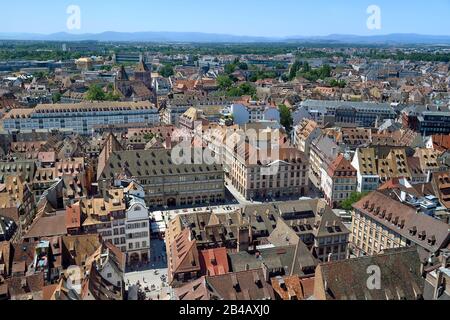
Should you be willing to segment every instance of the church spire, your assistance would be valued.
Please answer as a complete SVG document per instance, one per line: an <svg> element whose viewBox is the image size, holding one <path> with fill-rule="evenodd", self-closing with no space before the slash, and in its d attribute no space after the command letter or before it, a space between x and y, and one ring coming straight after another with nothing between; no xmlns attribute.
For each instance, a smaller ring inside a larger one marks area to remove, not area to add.
<svg viewBox="0 0 450 320"><path fill-rule="evenodd" d="M124 66L122 65L119 72L118 72L117 76L117 80L128 81L129 79Z"/></svg>
<svg viewBox="0 0 450 320"><path fill-rule="evenodd" d="M150 72L150 70L146 64L143 60L144 59L140 59L140 62L139 62L135 71L136 72Z"/></svg>

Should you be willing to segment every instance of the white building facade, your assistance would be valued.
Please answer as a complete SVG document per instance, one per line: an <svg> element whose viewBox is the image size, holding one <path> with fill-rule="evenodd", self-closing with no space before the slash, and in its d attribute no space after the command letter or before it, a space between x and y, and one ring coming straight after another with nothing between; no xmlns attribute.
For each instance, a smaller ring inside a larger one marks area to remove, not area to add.
<svg viewBox="0 0 450 320"><path fill-rule="evenodd" d="M149 211L144 201L145 194L142 187L138 186L135 190L129 190L126 194L127 207L126 216L126 244L127 264L146 263L150 261L150 226Z"/></svg>

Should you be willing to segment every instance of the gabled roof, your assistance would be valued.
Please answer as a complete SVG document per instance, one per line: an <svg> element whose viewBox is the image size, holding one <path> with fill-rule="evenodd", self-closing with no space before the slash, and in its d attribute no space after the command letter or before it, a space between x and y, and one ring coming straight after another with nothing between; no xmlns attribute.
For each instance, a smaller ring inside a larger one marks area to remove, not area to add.
<svg viewBox="0 0 450 320"><path fill-rule="evenodd" d="M202 274L210 276L225 274L229 272L227 250L224 246L220 248L218 248L200 251L199 257Z"/></svg>
<svg viewBox="0 0 450 320"><path fill-rule="evenodd" d="M445 171L447 172L435 173L433 174L433 178L432 183L437 196L439 197L441 203L448 209L450 209L450 171Z"/></svg>
<svg viewBox="0 0 450 320"><path fill-rule="evenodd" d="M206 277L206 282L212 290L211 294L219 299L228 300L274 300L274 293L272 288L266 280L262 269L253 270L231 273L218 276Z"/></svg>
<svg viewBox="0 0 450 320"><path fill-rule="evenodd" d="M32 238L50 237L52 236L67 235L66 220L66 215L60 213L52 216L44 216L38 217L36 221L32 225L29 230L23 238L27 239Z"/></svg>
<svg viewBox="0 0 450 320"><path fill-rule="evenodd" d="M44 285L44 273L37 273L29 276L17 277L10 278L6 281L10 297L15 298L21 299L21 295L22 296L26 295L28 297L33 294L35 295L41 293L43 289ZM43 299L42 297L39 299L38 297L37 300Z"/></svg>
<svg viewBox="0 0 450 320"><path fill-rule="evenodd" d="M314 286L315 278L313 277L303 278L296 275L291 276L287 276L274 278L271 279L271 283L274 290L281 299L286 300L305 300L313 296L314 292Z"/></svg>
<svg viewBox="0 0 450 320"><path fill-rule="evenodd" d="M320 264L316 270L315 284L316 294L319 292L318 288L324 288L322 292L327 300L415 300L420 299L423 294L424 281L421 275L420 267L421 263L418 251L416 247L411 248L395 250L385 254L374 256L369 256L358 258ZM370 290L367 286L369 267L375 267L380 270L381 289L376 289Z"/></svg>
<svg viewBox="0 0 450 320"><path fill-rule="evenodd" d="M173 289L178 300L193 301L200 301L198 300L204 301L210 300L210 293L206 285L206 280L204 276L200 278L186 284L181 287Z"/></svg>
<svg viewBox="0 0 450 320"><path fill-rule="evenodd" d="M349 160L346 159L343 154L340 154L330 165L328 169L328 174L330 177L343 176L349 177L352 176L356 176L356 170L352 165Z"/></svg>
<svg viewBox="0 0 450 320"><path fill-rule="evenodd" d="M122 65L117 75L116 80L123 81L129 81L129 78L125 70L125 67Z"/></svg>
<svg viewBox="0 0 450 320"><path fill-rule="evenodd" d="M438 151L443 152L450 149L450 134L448 135L434 135L432 136L433 148Z"/></svg>
<svg viewBox="0 0 450 320"><path fill-rule="evenodd" d="M190 237L191 230L189 228L185 228L180 234L176 236L173 243L171 243L170 249L170 256L171 258L169 264L169 282L173 281L173 276L178 273L201 271L200 270L199 253L196 246L196 240L191 240Z"/></svg>
<svg viewBox="0 0 450 320"><path fill-rule="evenodd" d="M352 206L354 208L372 219L399 234L414 243L433 253L445 246L449 243L450 234L448 225L444 222L418 212L413 208L395 200L382 192L378 191L374 191ZM384 193L389 193L389 190L385 190Z"/></svg>
<svg viewBox="0 0 450 320"><path fill-rule="evenodd" d="M378 174L377 170L377 166L375 153L375 149L373 148L360 148L362 149L358 149L357 153L359 166L359 170L361 175L376 175Z"/></svg>
<svg viewBox="0 0 450 320"><path fill-rule="evenodd" d="M80 228L81 226L81 213L80 202L78 202L74 204L66 207L66 227L67 229L76 228Z"/></svg>
<svg viewBox="0 0 450 320"><path fill-rule="evenodd" d="M92 264L88 276L85 280L82 285L81 297L85 300L91 298L91 297L96 300L122 300L122 288L121 288L106 281L97 270L95 264Z"/></svg>
<svg viewBox="0 0 450 320"><path fill-rule="evenodd" d="M150 70L144 61L141 59L137 66L135 70L135 72L150 72Z"/></svg>
<svg viewBox="0 0 450 320"><path fill-rule="evenodd" d="M79 235L75 236L62 236L62 244L65 249L63 252L63 266L66 268L72 265L76 265L81 266L87 261L88 257L92 256L98 249L101 245L98 235Z"/></svg>

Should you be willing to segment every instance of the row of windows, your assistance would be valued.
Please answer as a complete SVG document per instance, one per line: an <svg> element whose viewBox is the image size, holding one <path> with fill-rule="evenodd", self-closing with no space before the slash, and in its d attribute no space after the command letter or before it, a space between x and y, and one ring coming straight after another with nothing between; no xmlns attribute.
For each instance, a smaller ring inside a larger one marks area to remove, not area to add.
<svg viewBox="0 0 450 320"><path fill-rule="evenodd" d="M148 227L148 223L146 222L143 222L139 223L135 223L129 224L127 225L127 229L133 229L146 228Z"/></svg>
<svg viewBox="0 0 450 320"><path fill-rule="evenodd" d="M143 241L141 242L129 243L128 245L128 249L130 250L143 248L147 248L148 244L147 246L147 241Z"/></svg>

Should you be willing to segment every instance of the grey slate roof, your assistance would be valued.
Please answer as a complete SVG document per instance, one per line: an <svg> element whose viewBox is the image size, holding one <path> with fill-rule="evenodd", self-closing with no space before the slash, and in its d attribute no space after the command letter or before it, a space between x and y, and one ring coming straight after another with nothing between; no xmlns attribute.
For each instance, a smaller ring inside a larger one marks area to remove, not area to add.
<svg viewBox="0 0 450 320"><path fill-rule="evenodd" d="M115 174L126 173L132 177L150 176L163 176L172 175L177 176L185 174L206 174L216 172L222 173L222 166L218 164L211 165L201 164L194 164L193 159L191 164L175 164L172 162L171 151L163 149L161 150L156 150L122 151L112 153L101 175L101 179L106 179L113 178Z"/></svg>
<svg viewBox="0 0 450 320"><path fill-rule="evenodd" d="M309 109L315 109L319 111L324 112L329 108L353 108L361 110L382 110L387 112L392 111L393 114L395 112L389 103L384 103L362 102L340 101L316 100L306 100L301 103L302 107L306 107Z"/></svg>

